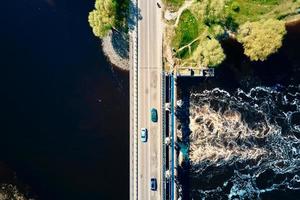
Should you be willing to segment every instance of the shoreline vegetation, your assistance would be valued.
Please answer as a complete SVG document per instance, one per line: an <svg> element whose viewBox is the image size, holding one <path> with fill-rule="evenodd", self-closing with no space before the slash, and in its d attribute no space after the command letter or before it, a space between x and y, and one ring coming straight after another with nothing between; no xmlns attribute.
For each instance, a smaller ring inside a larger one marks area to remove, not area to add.
<svg viewBox="0 0 300 200"><path fill-rule="evenodd" d="M110 62L110 63L119 68L123 70L129 70L129 38L128 34L129 28L128 24L129 10L129 0L95 0L95 5L94 9L89 13L88 20L89 23L95 36L101 39L101 46L104 53Z"/></svg>
<svg viewBox="0 0 300 200"><path fill-rule="evenodd" d="M278 50L282 46L282 42L286 33L286 26L289 26L300 21L300 0L163 0L164 19L165 25L164 35L163 58L165 61L165 70L190 68L198 69L210 67L216 67L222 63L226 58L221 43L226 39L231 38L236 40L243 45L245 54L252 61L263 61ZM95 0L95 9L90 12L88 20L95 36L101 39L101 48L111 64L123 70L129 70L129 38L128 34L129 30L130 16L129 6L130 0Z"/></svg>
<svg viewBox="0 0 300 200"><path fill-rule="evenodd" d="M166 26L164 40L164 58L166 65L166 69L178 68L177 69L189 67L195 69L211 67L216 67L224 61L226 57L221 44L225 40L229 38L235 39L243 45L245 55L252 61L264 61L281 47L283 39L286 33L286 26L291 24L300 20L300 0L164 0L165 5L164 14L164 19Z"/></svg>
<svg viewBox="0 0 300 200"><path fill-rule="evenodd" d="M28 198L22 193L21 192L17 186L12 184L6 184L2 183L1 185L0 183L0 200L35 200L32 198Z"/></svg>

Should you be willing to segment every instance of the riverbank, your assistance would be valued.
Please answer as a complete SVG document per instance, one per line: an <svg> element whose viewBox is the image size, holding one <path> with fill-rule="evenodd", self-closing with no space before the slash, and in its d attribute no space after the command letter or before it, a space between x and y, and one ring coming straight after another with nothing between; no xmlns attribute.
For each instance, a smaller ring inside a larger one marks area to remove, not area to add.
<svg viewBox="0 0 300 200"><path fill-rule="evenodd" d="M224 61L224 56L220 43L227 38L236 38L238 30L245 30L248 21L250 27L259 31L263 31L262 35L269 35L274 34L273 39L277 35L284 35L284 29L282 21L288 20L289 24L293 21L297 21L299 17L295 17L299 12L300 2L288 0L284 2L279 0L273 1L256 2L248 1L210 1L200 3L196 1L185 0L175 11L171 11L168 6L165 11L165 21L169 30L166 30L165 45L173 51L165 56L169 62L171 67L174 62L179 66L200 68L207 67L215 67ZM279 39L277 43L265 41L265 44L273 44L263 50L256 47L262 47L263 45L250 42L252 45L246 45L245 53L252 60L265 60L270 54L275 52L281 44ZM240 34L239 39L242 44L246 43L250 37ZM266 27L278 27L278 28L268 30ZM270 53L263 53L264 51L274 51ZM259 29L263 26L266 26L261 30ZM253 31L254 35L258 31ZM271 19L279 19L279 21ZM173 2L170 0L169 3Z"/></svg>
<svg viewBox="0 0 300 200"><path fill-rule="evenodd" d="M292 16L291 16L284 20L285 22L285 26L288 27L294 26L298 24L299 22L300 24L300 14ZM237 41L236 36L237 36L235 32L230 31L226 30L228 31L226 32L229 38Z"/></svg>
<svg viewBox="0 0 300 200"><path fill-rule="evenodd" d="M128 63L129 53L128 26L129 4L129 0L121 1L118 0L114 1L107 1L95 0L94 9L90 11L88 17L88 21L94 35L102 40L102 49L108 60L112 64L123 70L129 70Z"/></svg>
<svg viewBox="0 0 300 200"><path fill-rule="evenodd" d="M111 31L108 35L102 39L102 49L108 60L112 65L120 69L125 71L129 71L129 42L127 34L120 32L115 31ZM289 17L285 20L286 22L286 26L292 26L300 22L300 14L297 15ZM233 32L229 31L227 32L229 37L236 40L236 34ZM170 58L170 53L166 56L166 57Z"/></svg>
<svg viewBox="0 0 300 200"><path fill-rule="evenodd" d="M272 199L277 200L285 199L296 200L300 193L299 189L295 188L294 181L299 167L297 154L294 150L298 148L298 144L290 139L299 133L297 119L299 111L299 91L300 87L299 68L300 59L298 50L299 44L299 22L293 26L287 27L287 34L282 48L265 62L252 62L245 56L241 45L235 41L230 39L223 44L227 59L219 67L213 79L183 78L178 79L179 98L183 100L183 104L188 103L190 116L189 120L190 134L186 144L189 149L190 159L183 165L179 167L179 180L182 187L182 199L213 199L217 196L221 200L229 199L228 196L239 199L260 200ZM281 160L285 161L282 166Z"/></svg>
<svg viewBox="0 0 300 200"><path fill-rule="evenodd" d="M111 31L108 35L102 39L102 44L101 44L103 52L108 59L109 62L114 66L122 70L128 71L129 69L129 55L128 57L129 51L129 45L128 36L126 33L114 31Z"/></svg>
<svg viewBox="0 0 300 200"><path fill-rule="evenodd" d="M0 200L32 200L36 199L32 193L29 186L25 184L22 181L21 182L17 176L16 172L11 169L8 165L0 161Z"/></svg>
<svg viewBox="0 0 300 200"><path fill-rule="evenodd" d="M285 22L286 26L292 26L299 23L300 21L300 14L296 15L290 17L286 19L286 24Z"/></svg>

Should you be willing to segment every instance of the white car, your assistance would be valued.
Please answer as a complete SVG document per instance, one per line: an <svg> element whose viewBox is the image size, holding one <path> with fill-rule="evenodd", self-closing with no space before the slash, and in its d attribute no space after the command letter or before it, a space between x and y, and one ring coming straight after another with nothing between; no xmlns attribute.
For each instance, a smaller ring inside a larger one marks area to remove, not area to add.
<svg viewBox="0 0 300 200"><path fill-rule="evenodd" d="M145 143L146 141L147 143L147 139L148 135L147 132L148 132L146 128L142 128L141 131L141 141Z"/></svg>

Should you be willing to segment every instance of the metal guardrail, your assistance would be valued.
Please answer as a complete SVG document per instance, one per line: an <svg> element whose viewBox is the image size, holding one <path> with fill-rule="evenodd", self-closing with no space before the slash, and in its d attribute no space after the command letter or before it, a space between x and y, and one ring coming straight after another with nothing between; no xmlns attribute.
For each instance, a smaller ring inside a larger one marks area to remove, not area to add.
<svg viewBox="0 0 300 200"><path fill-rule="evenodd" d="M138 19L138 12L134 17L134 22L132 23L135 23L134 29L130 32L131 44L130 44L132 68L131 69L131 79L132 83L130 83L131 86L133 90L132 94L133 101L131 105L134 109L131 109L131 118L130 122L133 130L130 130L134 132L130 134L134 136L131 138L133 141L133 147L131 147L131 151L134 151L129 155L133 156L132 160L130 176L130 189L130 199L133 200L138 200ZM132 4L132 8L134 13L136 12L138 4L138 0L131 0Z"/></svg>
<svg viewBox="0 0 300 200"><path fill-rule="evenodd" d="M133 200L134 198L134 193L132 192L135 185L134 184L134 176L135 170L134 172L135 161L134 142L134 109L132 105L134 101L133 94L133 85L132 83L134 82L133 73L133 64L132 59L133 61L132 48L133 50L132 43L131 39L132 41L131 35L130 38L130 80L130 135L129 139L130 145L130 196L130 200Z"/></svg>
<svg viewBox="0 0 300 200"><path fill-rule="evenodd" d="M138 29L136 26L135 30L135 34L133 38L134 43L133 41L134 50L133 48L134 60L134 93L135 99L134 97L135 116L135 150L136 154L135 158L136 166L135 165L136 173L136 181L136 200L138 200L138 51L138 36L137 38L138 33ZM137 20L136 23L137 25Z"/></svg>
<svg viewBox="0 0 300 200"><path fill-rule="evenodd" d="M165 142L166 134L165 136L166 130L166 123L165 118L166 120L165 102L166 101L165 94L165 89L166 83L165 85L166 79L165 74L163 71L161 77L162 75L161 81L162 79L161 90L161 96L162 106L161 110L162 116L162 153L162 185L163 189L162 194L162 199L165 200L166 198L166 175L165 177L166 169L166 163L165 165L166 159L166 147Z"/></svg>
<svg viewBox="0 0 300 200"><path fill-rule="evenodd" d="M175 183L174 166L174 145L175 147L174 140L174 123L175 119L174 106L174 79L173 75L170 76L171 88L171 94L170 98L171 108L170 107L171 113L171 153L172 151L171 156L171 190L170 192L171 200L174 200L175 188Z"/></svg>

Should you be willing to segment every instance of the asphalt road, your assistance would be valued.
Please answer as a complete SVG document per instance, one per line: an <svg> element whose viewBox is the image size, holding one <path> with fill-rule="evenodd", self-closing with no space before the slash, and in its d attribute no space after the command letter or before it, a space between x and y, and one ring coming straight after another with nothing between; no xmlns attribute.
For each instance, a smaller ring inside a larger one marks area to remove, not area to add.
<svg viewBox="0 0 300 200"><path fill-rule="evenodd" d="M138 199L153 199L157 200L162 199L162 146L161 131L162 127L161 120L161 84L162 62L162 33L161 10L157 5L157 1L153 0L139 0L138 4L141 20L139 20L138 31L138 128L139 132L138 149ZM141 142L140 135L141 128L148 128L148 139L147 143ZM158 123L153 123L150 117L152 108L156 108L158 112ZM150 186L150 178L157 178L157 191L151 191Z"/></svg>

